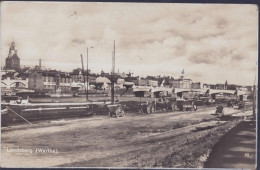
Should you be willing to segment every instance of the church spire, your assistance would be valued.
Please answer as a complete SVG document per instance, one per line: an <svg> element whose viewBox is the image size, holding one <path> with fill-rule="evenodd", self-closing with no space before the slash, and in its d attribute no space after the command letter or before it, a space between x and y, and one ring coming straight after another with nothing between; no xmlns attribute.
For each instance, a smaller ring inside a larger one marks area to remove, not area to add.
<svg viewBox="0 0 260 170"><path fill-rule="evenodd" d="M15 50L15 43L16 42L12 41L11 46L10 50L11 48L11 50Z"/></svg>
<svg viewBox="0 0 260 170"><path fill-rule="evenodd" d="M15 43L13 40L12 42L9 49L8 57L6 59L6 68L9 69L13 69L17 70L20 69L20 60L17 54L17 51L15 47Z"/></svg>
<svg viewBox="0 0 260 170"><path fill-rule="evenodd" d="M13 40L9 49L9 52L8 57L11 58L15 53L17 56L17 50L15 48L15 43Z"/></svg>

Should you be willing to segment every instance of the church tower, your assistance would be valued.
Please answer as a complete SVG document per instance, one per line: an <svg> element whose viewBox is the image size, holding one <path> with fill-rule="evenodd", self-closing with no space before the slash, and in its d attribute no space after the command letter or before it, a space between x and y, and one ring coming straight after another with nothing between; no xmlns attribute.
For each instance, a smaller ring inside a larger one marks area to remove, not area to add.
<svg viewBox="0 0 260 170"><path fill-rule="evenodd" d="M20 59L17 54L17 50L15 48L15 43L14 40L11 44L11 45L9 49L8 57L6 59L6 69L10 69L19 70L20 68Z"/></svg>

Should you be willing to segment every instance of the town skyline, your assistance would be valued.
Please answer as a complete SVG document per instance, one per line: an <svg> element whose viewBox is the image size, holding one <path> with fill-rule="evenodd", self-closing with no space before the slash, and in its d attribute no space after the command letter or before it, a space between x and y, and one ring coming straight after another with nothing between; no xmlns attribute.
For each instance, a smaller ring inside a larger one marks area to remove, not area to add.
<svg viewBox="0 0 260 170"><path fill-rule="evenodd" d="M70 71L76 68L81 68L80 54L83 54L85 66L87 56L86 51L89 47L89 69L95 73L102 71L111 72L112 62L113 41L116 40L116 69L126 73L130 70L135 76L160 75L171 75L175 78L179 78L184 68L186 77L191 79L195 82L210 83L223 83L227 80L231 83L243 85L253 84L257 73L257 7L253 5L234 5L182 4L102 3L71 3L3 2L1 6L2 15L1 19L3 23L1 33L2 57L1 61L3 65L11 43L14 39L22 65L38 65L38 60L42 58L42 65L49 68L65 71ZM21 5L25 8L17 8ZM149 12L148 16L144 11Z"/></svg>

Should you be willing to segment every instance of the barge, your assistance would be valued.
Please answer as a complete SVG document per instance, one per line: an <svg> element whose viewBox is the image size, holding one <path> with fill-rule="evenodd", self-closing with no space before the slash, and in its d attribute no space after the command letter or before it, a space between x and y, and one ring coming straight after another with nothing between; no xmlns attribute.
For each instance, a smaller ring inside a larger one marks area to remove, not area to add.
<svg viewBox="0 0 260 170"><path fill-rule="evenodd" d="M92 116L97 112L101 112L101 114L108 115L111 107L116 109L122 109L120 103L112 105L110 101L105 101L103 102L95 102L73 103L23 103L25 104L17 103L6 103L1 105L2 109L1 113L2 115L2 125L5 126L10 125L14 123L21 122L26 122L30 123L32 121L41 120L45 120L61 118L79 117L83 117Z"/></svg>

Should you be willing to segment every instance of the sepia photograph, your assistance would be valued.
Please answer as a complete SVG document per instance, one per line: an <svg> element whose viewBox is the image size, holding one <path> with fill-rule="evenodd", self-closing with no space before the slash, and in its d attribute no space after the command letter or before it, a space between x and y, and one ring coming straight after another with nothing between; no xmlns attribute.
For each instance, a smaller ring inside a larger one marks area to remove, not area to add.
<svg viewBox="0 0 260 170"><path fill-rule="evenodd" d="M1 143L0 168L65 168L131 168L135 169L148 168L173 169L178 168L257 169L257 128L258 58L259 10L256 4L165 3L119 2L43 2L2 1L0 5L1 25Z"/></svg>

